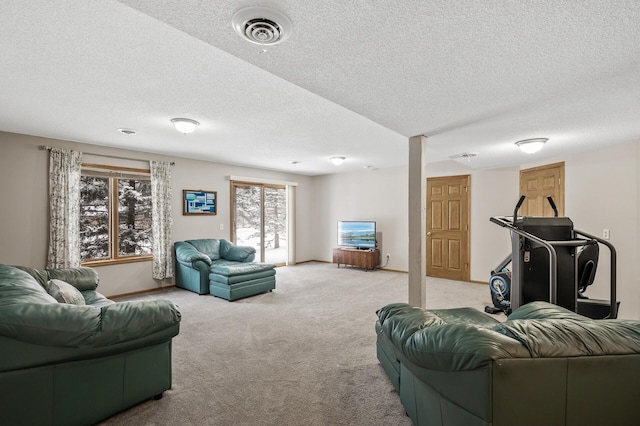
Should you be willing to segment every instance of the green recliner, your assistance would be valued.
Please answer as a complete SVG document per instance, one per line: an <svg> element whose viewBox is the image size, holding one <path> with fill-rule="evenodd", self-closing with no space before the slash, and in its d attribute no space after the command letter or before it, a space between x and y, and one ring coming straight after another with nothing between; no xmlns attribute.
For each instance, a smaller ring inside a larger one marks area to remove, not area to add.
<svg viewBox="0 0 640 426"><path fill-rule="evenodd" d="M224 239L200 239L174 243L176 268L176 286L201 294L210 294L230 301L270 291L275 290L275 265L267 263L255 263L255 248L246 246L237 246Z"/></svg>
<svg viewBox="0 0 640 426"><path fill-rule="evenodd" d="M152 397L159 398L165 390L170 389L172 380L171 349L172 338L179 333L180 311L171 301L163 300L115 303L96 291L99 279L95 270L88 268L46 270L0 265L0 387L3 391L0 400L1 423L15 425L83 425L92 424Z"/></svg>
<svg viewBox="0 0 640 426"><path fill-rule="evenodd" d="M544 302L532 302L517 309L502 323L477 310L469 308L426 310L400 303L388 305L377 311L377 357L399 394L401 402L415 425L520 425L572 425L637 424L640 414L637 398L640 393L640 320L592 320L560 307Z"/></svg>

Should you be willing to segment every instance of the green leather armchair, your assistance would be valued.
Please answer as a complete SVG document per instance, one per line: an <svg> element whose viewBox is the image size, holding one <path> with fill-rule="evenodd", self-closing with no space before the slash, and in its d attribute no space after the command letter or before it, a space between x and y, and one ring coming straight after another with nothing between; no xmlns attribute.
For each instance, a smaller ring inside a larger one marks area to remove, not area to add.
<svg viewBox="0 0 640 426"><path fill-rule="evenodd" d="M246 246L238 246L224 239L198 239L178 242L174 243L176 268L176 286L201 294L210 294L231 301L241 298L275 290L275 277L276 273L274 264L254 262L255 256L255 248Z"/></svg>

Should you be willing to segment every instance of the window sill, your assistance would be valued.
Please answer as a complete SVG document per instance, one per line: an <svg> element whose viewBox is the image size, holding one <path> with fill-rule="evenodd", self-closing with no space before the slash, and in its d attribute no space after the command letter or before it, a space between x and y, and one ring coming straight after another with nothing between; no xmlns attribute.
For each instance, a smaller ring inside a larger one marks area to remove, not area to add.
<svg viewBox="0 0 640 426"><path fill-rule="evenodd" d="M86 267L95 267L115 265L122 264L142 262L152 261L153 258L150 254L149 256L131 257L113 259L97 260L92 260L84 262L81 262L81 266Z"/></svg>

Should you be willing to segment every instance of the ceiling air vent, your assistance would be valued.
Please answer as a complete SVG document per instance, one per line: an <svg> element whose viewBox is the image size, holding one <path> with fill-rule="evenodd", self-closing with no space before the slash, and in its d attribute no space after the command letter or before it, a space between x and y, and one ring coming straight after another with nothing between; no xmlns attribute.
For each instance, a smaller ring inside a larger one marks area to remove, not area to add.
<svg viewBox="0 0 640 426"><path fill-rule="evenodd" d="M477 156L479 154L476 152L466 152L458 154L454 155L448 157L453 160L460 159L465 159L470 163L472 158Z"/></svg>
<svg viewBox="0 0 640 426"><path fill-rule="evenodd" d="M282 42L290 35L292 27L291 22L287 16L277 10L266 7L257 6L240 9L236 12L232 19L232 26L237 33L250 42L261 45L273 45Z"/></svg>

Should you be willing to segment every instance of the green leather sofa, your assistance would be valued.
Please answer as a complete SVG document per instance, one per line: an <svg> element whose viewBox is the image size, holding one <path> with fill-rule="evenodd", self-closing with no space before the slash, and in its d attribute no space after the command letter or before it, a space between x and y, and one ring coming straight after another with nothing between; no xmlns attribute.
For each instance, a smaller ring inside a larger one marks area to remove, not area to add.
<svg viewBox="0 0 640 426"><path fill-rule="evenodd" d="M246 246L237 246L225 239L198 239L174 243L176 270L176 286L201 294L210 294L230 301L274 290L276 273L274 264L252 262L255 258L255 248Z"/></svg>
<svg viewBox="0 0 640 426"><path fill-rule="evenodd" d="M478 310L468 308L437 310L426 310L403 304L389 304L377 312L377 357L398 392L407 413L415 425L493 425L497 426L610 425L635 425L640 423L640 320L592 320L547 302L533 302L518 308L502 323Z"/></svg>
<svg viewBox="0 0 640 426"><path fill-rule="evenodd" d="M88 268L46 270L0 265L0 425L90 425L143 401L154 397L159 399L164 391L171 388L172 373L171 356L172 338L179 333L180 312L172 302L163 300L115 303L96 291L99 279L95 270Z"/></svg>

